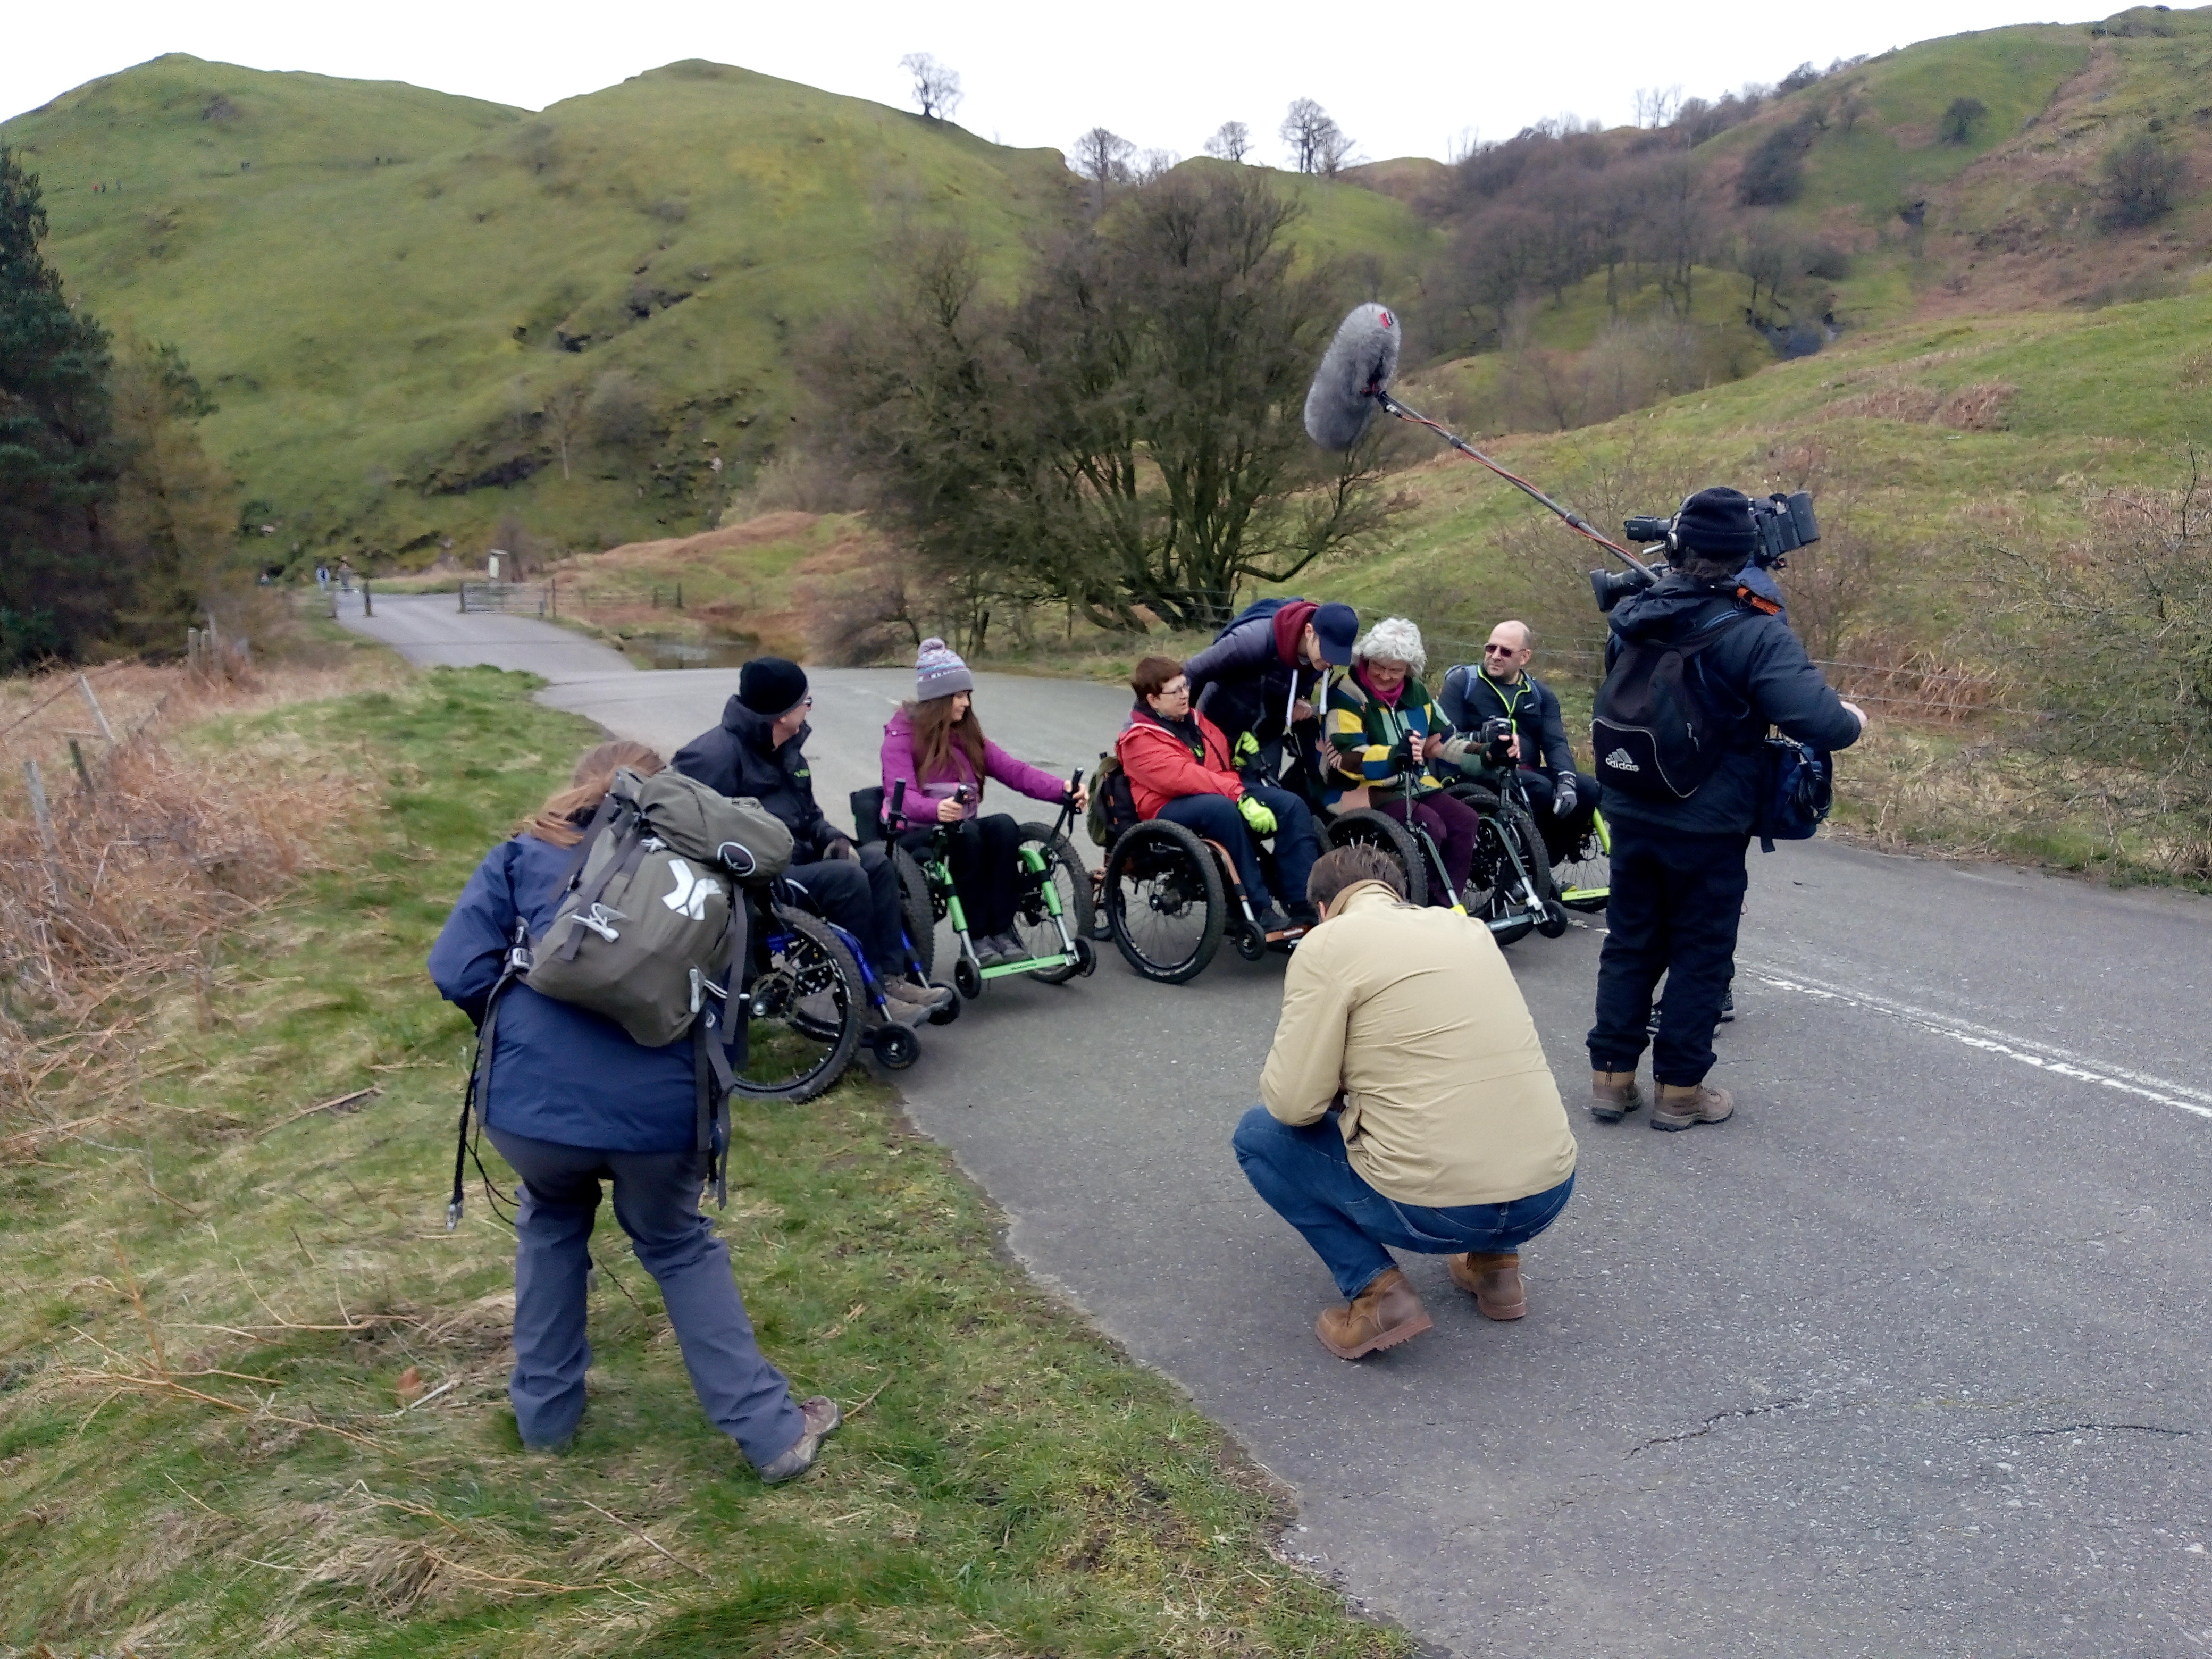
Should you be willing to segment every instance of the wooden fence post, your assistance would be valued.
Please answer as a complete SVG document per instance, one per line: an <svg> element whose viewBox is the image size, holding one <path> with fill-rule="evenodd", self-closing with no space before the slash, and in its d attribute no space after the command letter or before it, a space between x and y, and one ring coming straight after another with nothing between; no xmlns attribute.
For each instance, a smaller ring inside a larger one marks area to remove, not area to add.
<svg viewBox="0 0 2212 1659"><path fill-rule="evenodd" d="M33 811L44 848L49 859L57 858L58 848L53 823L39 765L35 759L27 759L23 766Z"/></svg>
<svg viewBox="0 0 2212 1659"><path fill-rule="evenodd" d="M467 608L466 598L467 584L464 581L459 586L457 611L460 613L465 614Z"/></svg>
<svg viewBox="0 0 2212 1659"><path fill-rule="evenodd" d="M77 677L79 690L94 720L100 735L112 747L116 741L112 727L85 675L81 672Z"/></svg>
<svg viewBox="0 0 2212 1659"><path fill-rule="evenodd" d="M370 583L365 576L362 586L365 617L373 617L373 604L370 590Z"/></svg>
<svg viewBox="0 0 2212 1659"><path fill-rule="evenodd" d="M94 797L95 790L78 740L75 737L67 740L71 757L87 798Z"/></svg>

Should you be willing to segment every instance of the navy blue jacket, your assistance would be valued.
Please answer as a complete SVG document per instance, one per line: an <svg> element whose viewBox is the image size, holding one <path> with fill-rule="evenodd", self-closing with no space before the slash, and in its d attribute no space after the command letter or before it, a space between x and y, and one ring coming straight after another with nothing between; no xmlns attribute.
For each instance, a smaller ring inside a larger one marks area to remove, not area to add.
<svg viewBox="0 0 2212 1659"><path fill-rule="evenodd" d="M1248 731L1261 744L1284 736L1285 710L1296 696L1312 702L1321 675L1308 665L1286 663L1277 647L1274 617L1271 613L1237 625L1182 665L1191 694L1191 707L1213 722L1232 743Z"/></svg>
<svg viewBox="0 0 2212 1659"><path fill-rule="evenodd" d="M682 1152L695 1145L696 1101L693 1041L689 1035L659 1048L643 1047L611 1020L514 983L501 994L488 1098L480 1103L487 1122L507 1133L569 1146L633 1152ZM537 933L551 924L559 883L574 852L525 834L494 848L471 878L428 957L428 969L441 994L479 1022L514 936L518 915Z"/></svg>
<svg viewBox="0 0 2212 1659"><path fill-rule="evenodd" d="M1649 590L1623 599L1612 612L1606 663L1610 672L1623 641L1669 641L1683 638L1733 611L1737 613L1696 660L1719 704L1741 703L1744 714L1717 769L1684 802L1633 799L1617 787L1604 790L1604 811L1613 823L1687 834L1750 835L1762 776L1761 743L1770 725L1800 741L1832 751L1844 749L1859 738L1859 724L1809 659L1798 638L1781 617L1759 611L1733 599L1734 582L1714 585L1673 574Z"/></svg>
<svg viewBox="0 0 2212 1659"><path fill-rule="evenodd" d="M751 711L733 695L726 702L720 725L699 735L678 751L672 763L676 771L728 797L752 797L790 830L794 842L793 862L803 864L821 860L830 842L847 836L827 820L814 795L810 767L802 752L811 727L805 724L779 748L771 745L773 719Z"/></svg>
<svg viewBox="0 0 2212 1659"><path fill-rule="evenodd" d="M1524 671L1516 687L1503 687L1477 665L1461 665L1447 671L1437 699L1452 724L1462 734L1474 738L1486 720L1500 717L1510 719L1520 741L1520 765L1556 776L1575 771L1572 751L1564 731L1560 706L1555 695L1534 676Z"/></svg>

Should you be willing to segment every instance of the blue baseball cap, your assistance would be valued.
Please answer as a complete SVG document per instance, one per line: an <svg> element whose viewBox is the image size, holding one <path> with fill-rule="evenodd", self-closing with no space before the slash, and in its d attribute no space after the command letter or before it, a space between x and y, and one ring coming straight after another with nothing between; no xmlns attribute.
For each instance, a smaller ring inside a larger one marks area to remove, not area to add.
<svg viewBox="0 0 2212 1659"><path fill-rule="evenodd" d="M1349 666L1353 660L1353 650L1358 629L1357 613L1351 605L1334 602L1320 605L1310 622L1316 632L1323 661L1334 666Z"/></svg>

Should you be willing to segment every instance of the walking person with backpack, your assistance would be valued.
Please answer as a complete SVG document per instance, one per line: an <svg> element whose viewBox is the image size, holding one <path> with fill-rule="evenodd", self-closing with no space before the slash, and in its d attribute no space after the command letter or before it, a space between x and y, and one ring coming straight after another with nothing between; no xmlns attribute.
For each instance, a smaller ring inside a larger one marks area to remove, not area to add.
<svg viewBox="0 0 2212 1659"><path fill-rule="evenodd" d="M1663 973L1667 987L1653 1053L1652 1127L1670 1130L1724 1121L1735 1109L1729 1092L1704 1083L1714 1060L1712 1037L1734 970L1733 955L1747 883L1747 844L1760 824L1771 726L1799 742L1832 751L1855 743L1865 727L1864 712L1836 695L1781 617L1743 598L1739 574L1760 543L1747 496L1717 487L1688 497L1666 544L1669 571L1650 589L1623 599L1612 611L1606 681L1599 691L1592 726L1594 757L1612 832L1611 891L1589 1049L1593 1073L1591 1113L1599 1121L1617 1121L1642 1104L1636 1072L1650 1036L1653 990Z"/></svg>
<svg viewBox="0 0 2212 1659"><path fill-rule="evenodd" d="M1060 806L1071 793L1065 781L1016 759L987 738L973 709L974 679L964 661L939 638L923 640L917 654L915 700L901 706L886 726L879 760L887 814L899 783L906 784L902 819L891 829L910 853L927 849L939 823L958 826L951 836L949 862L981 967L1031 959L1016 929L1016 907L1020 895L1019 825L1006 813L983 814L981 805L988 781L996 781L1032 799ZM1073 807L1079 813L1087 806L1087 793L1079 783L1073 792Z"/></svg>
<svg viewBox="0 0 2212 1659"><path fill-rule="evenodd" d="M514 836L492 850L471 878L430 954L428 967L442 995L470 1014L483 1036L474 1103L487 1136L523 1181L517 1215L512 1401L522 1441L534 1451L560 1451L573 1439L586 1406L588 1247L604 1182L611 1187L614 1215L659 1288L695 1390L712 1422L732 1438L765 1482L803 1474L842 1413L826 1396L794 1401L784 1376L760 1352L732 1273L727 1249L699 1210L719 1146L702 1103L704 1062L695 1018L657 1046L636 1039L623 1023L532 985L539 966L558 968L576 931L562 905L604 803L664 771L660 757L638 743L610 742L584 755L570 779ZM653 902L630 905L647 920L586 921L594 935L646 937L718 903L708 930L719 933L737 896L675 857L651 872L678 884L667 916L654 921ZM781 833L749 835L740 828L709 831L776 844L772 868L789 850ZM512 972L520 937L538 960L520 981ZM635 963L627 978L648 981L655 963Z"/></svg>

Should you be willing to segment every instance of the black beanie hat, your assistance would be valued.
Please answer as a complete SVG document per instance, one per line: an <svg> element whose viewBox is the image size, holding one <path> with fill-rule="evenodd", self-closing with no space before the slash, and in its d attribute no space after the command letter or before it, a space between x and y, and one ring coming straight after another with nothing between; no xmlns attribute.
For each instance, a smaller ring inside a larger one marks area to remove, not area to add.
<svg viewBox="0 0 2212 1659"><path fill-rule="evenodd" d="M807 691L808 683L803 669L794 662L776 657L765 657L745 662L740 671L738 701L750 711L772 719L781 715L798 705Z"/></svg>
<svg viewBox="0 0 2212 1659"><path fill-rule="evenodd" d="M1685 557L1702 557L1723 563L1733 558L1740 562L1757 550L1760 539L1753 519L1749 498L1734 488L1713 487L1695 493L1683 503L1675 518L1674 545L1677 562Z"/></svg>

